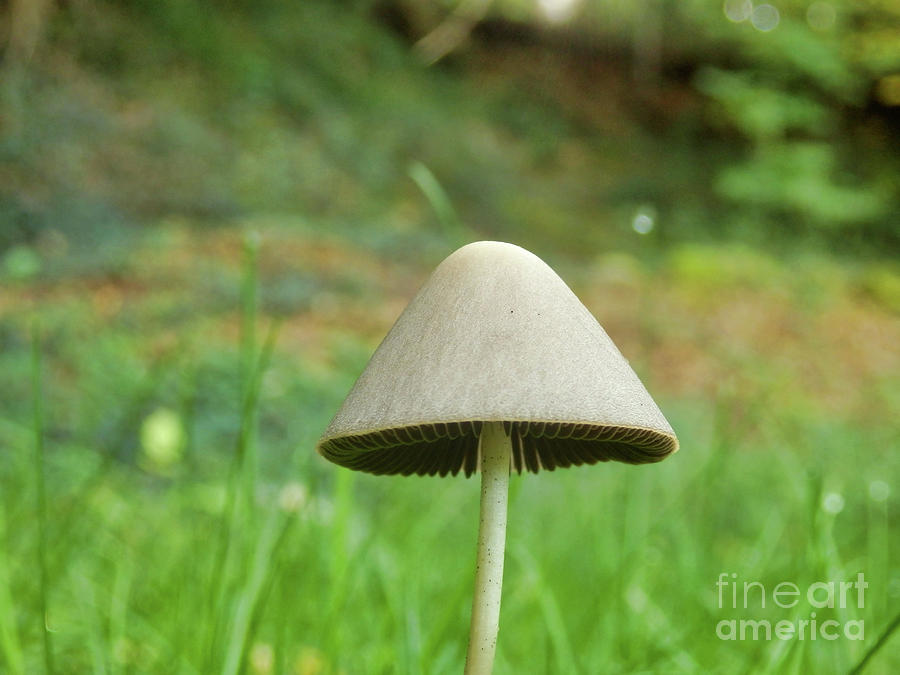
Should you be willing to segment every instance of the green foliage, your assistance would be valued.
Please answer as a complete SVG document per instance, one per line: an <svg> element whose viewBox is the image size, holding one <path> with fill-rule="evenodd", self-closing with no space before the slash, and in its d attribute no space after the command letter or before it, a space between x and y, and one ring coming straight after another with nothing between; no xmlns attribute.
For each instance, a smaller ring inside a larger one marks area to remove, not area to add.
<svg viewBox="0 0 900 675"><path fill-rule="evenodd" d="M573 21L558 28L588 54L610 52L597 76L577 70L591 61L546 44L516 48L473 39L444 65L425 69L411 49L378 20L371 3L94 0L58 10L48 25L46 45L25 71L4 80L0 98L6 122L0 145L0 248L24 244L36 252L42 274L115 268L139 226L152 226L161 217L219 224L249 213L293 214L320 227L356 229L366 241L394 241L403 237L447 238L446 209L434 211L407 168L426 165L453 203L459 221L490 238L520 232L534 241L568 241L570 251L633 245L628 213L645 204L659 213L655 238L675 241L708 235L757 241L817 235L827 244L848 235L878 251L897 243L891 217L900 199L892 176L900 170L890 119L875 106L899 58L890 28L876 27L897 12L890 3L826 3L835 10L833 23L811 23L806 2L779 3L780 23L768 32L728 20L717 2L583 3ZM528 23L540 40L546 17L535 3L495 3L491 16ZM417 10L399 2L400 10L436 21L448 7ZM65 256L48 253L47 240L65 242Z"/></svg>
<svg viewBox="0 0 900 675"><path fill-rule="evenodd" d="M714 287L725 289L775 288L784 284L783 271L775 260L763 253L751 247L740 245L719 246L715 245L688 244L675 247L669 255L668 265L677 283L700 289Z"/></svg>
<svg viewBox="0 0 900 675"><path fill-rule="evenodd" d="M856 149L866 130L853 126L847 111L863 106L884 69L871 61L859 59L859 51L851 46L865 35L871 36L866 23L857 21L857 13L864 14L855 3L779 3L780 21L766 33L755 29L751 13L737 23L719 22L711 35L733 43L739 64L727 70L712 66L700 67L693 81L698 90L717 104L709 112L711 119L736 131L749 142L744 158L720 169L715 185L717 193L739 208L751 208L762 217L771 216L797 232L872 232L879 241L892 240L895 233L892 217L900 200L899 189L879 176L897 172L896 153L873 150L861 157ZM899 43L884 43L894 61L900 61ZM753 6L734 2L734 8Z"/></svg>
<svg viewBox="0 0 900 675"><path fill-rule="evenodd" d="M819 136L824 135L834 127L834 114L823 105L809 98L774 87L763 79L747 73L728 72L712 67L706 67L697 73L695 83L699 90L720 104L722 114L753 141L760 142L783 139L789 132L800 131Z"/></svg>
<svg viewBox="0 0 900 675"><path fill-rule="evenodd" d="M760 147L752 158L739 165L723 169L714 185L719 193L735 202L801 217L801 222L813 227L845 230L857 225L887 220L893 215L891 194L883 191L878 184L860 185L858 181L848 185L836 182L834 178L837 171L834 149L829 144L818 142L785 142Z"/></svg>
<svg viewBox="0 0 900 675"><path fill-rule="evenodd" d="M23 244L19 244L12 247L5 252L2 259L2 267L4 275L9 278L22 280L30 278L36 275L41 269L41 260L34 250L28 246Z"/></svg>
<svg viewBox="0 0 900 675"><path fill-rule="evenodd" d="M39 304L43 393L32 384L29 326L35 307L10 300L0 324L0 539L0 664L12 674L42 669L42 636L49 635L58 672L124 671L205 673L458 672L464 657L477 525L478 483L462 479L379 477L346 472L319 459L311 449L386 327L364 330L357 319L379 309L360 289L384 282L410 292L427 271L428 247L406 250L413 267L368 256L349 266L357 282L332 284L321 269L317 302L294 313L281 306L266 310L267 286L298 250L321 250L340 259L360 253L356 243L331 234L306 232L300 244L290 222L247 235L214 238L215 265L203 264L204 238L194 229L149 235L127 263L122 283L81 293L43 279L46 298ZM680 436L682 451L658 465L639 467L610 464L512 478L509 549L496 672L708 672L843 673L858 664L896 614L897 509L896 406L900 401L893 355L898 274L891 264L846 267L830 257L784 261L744 244L679 244L656 269L637 256L609 254L572 276L654 392ZM852 580L862 570L869 584L864 608L821 612L819 620L865 620L867 641L726 642L715 638L715 625L722 618L806 619L768 607L736 612L716 607L715 581L723 571L766 585ZM42 473L46 481L46 634L38 562L36 427L44 441ZM896 634L871 656L871 673L897 670ZM220 268L223 298L210 302L202 278ZM264 320L267 311L288 316L275 341ZM116 292L129 294L110 318ZM35 401L42 405L42 423L32 423Z"/></svg>

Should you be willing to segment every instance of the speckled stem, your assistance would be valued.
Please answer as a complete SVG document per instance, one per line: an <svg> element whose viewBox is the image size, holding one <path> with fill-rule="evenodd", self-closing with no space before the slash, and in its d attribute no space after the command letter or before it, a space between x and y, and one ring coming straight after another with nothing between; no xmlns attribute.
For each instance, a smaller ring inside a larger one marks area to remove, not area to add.
<svg viewBox="0 0 900 675"><path fill-rule="evenodd" d="M480 441L481 447L482 489L481 494L477 559L469 641L465 671L465 675L489 675L492 670L496 647L499 622L504 557L511 444L504 431L502 423L484 423Z"/></svg>

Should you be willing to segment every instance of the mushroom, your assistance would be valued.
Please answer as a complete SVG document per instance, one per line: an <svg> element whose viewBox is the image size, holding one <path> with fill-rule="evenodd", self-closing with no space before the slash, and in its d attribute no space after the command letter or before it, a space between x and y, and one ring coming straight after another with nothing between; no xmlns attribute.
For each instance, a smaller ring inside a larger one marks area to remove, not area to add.
<svg viewBox="0 0 900 675"><path fill-rule="evenodd" d="M557 274L536 255L509 243L482 241L463 246L444 260L395 322L318 443L317 450L323 457L344 467L376 474L435 475L482 472L481 507L474 594L465 673L491 673L498 629L506 527L508 481L511 470L532 472L612 460L635 464L660 461L679 447L673 430L632 369L600 325Z"/></svg>

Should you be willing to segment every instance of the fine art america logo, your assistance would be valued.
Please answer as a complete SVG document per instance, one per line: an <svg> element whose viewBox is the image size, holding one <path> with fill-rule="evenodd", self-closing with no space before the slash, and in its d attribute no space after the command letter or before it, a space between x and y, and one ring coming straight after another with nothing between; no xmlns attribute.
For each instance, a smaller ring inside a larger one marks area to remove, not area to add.
<svg viewBox="0 0 900 675"><path fill-rule="evenodd" d="M742 618L721 619L716 626L716 636L722 640L836 640L840 638L851 640L864 640L865 633L864 621L845 617L865 607L865 591L868 586L863 573L858 573L855 581L814 582L804 587L789 581L783 581L769 587L758 581L739 581L736 573L722 572L716 581L717 601L719 610L736 610L756 613L777 608L792 610L791 617L778 620Z"/></svg>

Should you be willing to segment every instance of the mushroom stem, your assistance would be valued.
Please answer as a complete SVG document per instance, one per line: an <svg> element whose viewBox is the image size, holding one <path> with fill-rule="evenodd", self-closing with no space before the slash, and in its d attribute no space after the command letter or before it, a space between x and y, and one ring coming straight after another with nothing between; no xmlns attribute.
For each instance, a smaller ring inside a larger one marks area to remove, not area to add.
<svg viewBox="0 0 900 675"><path fill-rule="evenodd" d="M465 671L465 675L489 675L492 671L498 632L504 558L511 443L504 430L502 422L485 422L480 439L482 482L477 558L469 641Z"/></svg>

